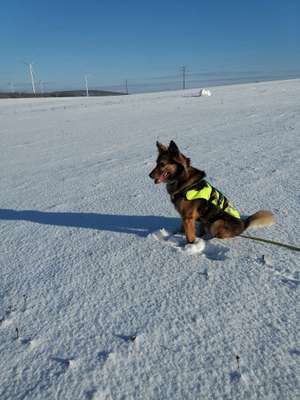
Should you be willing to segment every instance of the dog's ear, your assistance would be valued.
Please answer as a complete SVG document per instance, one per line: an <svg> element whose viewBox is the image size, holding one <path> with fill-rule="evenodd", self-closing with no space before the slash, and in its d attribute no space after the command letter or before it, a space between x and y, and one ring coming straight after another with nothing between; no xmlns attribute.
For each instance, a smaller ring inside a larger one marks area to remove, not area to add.
<svg viewBox="0 0 300 400"><path fill-rule="evenodd" d="M172 140L171 139L168 150L170 154L171 153L174 156L178 156L180 153L179 149L175 142Z"/></svg>
<svg viewBox="0 0 300 400"><path fill-rule="evenodd" d="M167 146L164 145L157 141L156 144L156 145L158 149L158 151L160 154L167 151L168 149L167 150Z"/></svg>

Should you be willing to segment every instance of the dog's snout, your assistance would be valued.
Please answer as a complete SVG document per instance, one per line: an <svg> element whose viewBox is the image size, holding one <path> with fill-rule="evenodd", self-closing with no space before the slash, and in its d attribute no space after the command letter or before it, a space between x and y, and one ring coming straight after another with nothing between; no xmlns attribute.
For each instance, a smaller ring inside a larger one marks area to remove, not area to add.
<svg viewBox="0 0 300 400"><path fill-rule="evenodd" d="M155 169L154 169L150 172L149 177L152 179L154 179Z"/></svg>

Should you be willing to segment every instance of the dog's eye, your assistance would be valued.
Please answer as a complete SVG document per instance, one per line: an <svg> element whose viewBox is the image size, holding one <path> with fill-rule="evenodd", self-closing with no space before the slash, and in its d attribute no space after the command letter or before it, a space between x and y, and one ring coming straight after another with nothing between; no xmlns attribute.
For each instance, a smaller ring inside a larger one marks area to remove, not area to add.
<svg viewBox="0 0 300 400"><path fill-rule="evenodd" d="M163 167L167 164L164 162L160 162L159 165L161 167Z"/></svg>

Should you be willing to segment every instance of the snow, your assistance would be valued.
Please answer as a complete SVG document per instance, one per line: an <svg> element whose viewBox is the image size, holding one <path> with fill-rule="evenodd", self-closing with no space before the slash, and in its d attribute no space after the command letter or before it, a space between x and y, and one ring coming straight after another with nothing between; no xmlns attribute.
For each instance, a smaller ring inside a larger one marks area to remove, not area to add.
<svg viewBox="0 0 300 400"><path fill-rule="evenodd" d="M0 399L11 399L295 399L300 397L299 372L300 350L297 308L300 284L299 254L277 246L263 244L241 238L223 241L215 239L186 247L183 236L174 233L181 224L163 185L154 185L148 176L156 159L155 140L168 143L172 138L192 160L193 165L206 171L211 183L218 188L247 216L260 209L271 209L279 221L274 226L250 233L266 238L299 245L299 180L300 80L219 87L215 87L213 97L186 96L182 91L106 98L0 100L1 139L0 246Z"/></svg>

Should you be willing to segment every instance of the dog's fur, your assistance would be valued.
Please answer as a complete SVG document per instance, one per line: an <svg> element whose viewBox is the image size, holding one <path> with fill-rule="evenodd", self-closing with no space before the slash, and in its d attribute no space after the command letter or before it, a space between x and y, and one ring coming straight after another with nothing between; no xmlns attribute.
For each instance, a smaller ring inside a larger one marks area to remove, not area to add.
<svg viewBox="0 0 300 400"><path fill-rule="evenodd" d="M158 150L158 156L156 166L149 175L154 180L156 184L163 182L167 184L167 190L176 209L181 216L183 229L188 243L193 243L196 238L196 221L200 221L203 233L207 233L215 237L223 239L230 238L239 235L245 230L250 227L258 227L267 226L275 223L275 219L273 215L270 211L261 210L245 219L236 218L204 199L188 200L182 195L180 195L181 192L202 180L206 175L204 171L199 170L191 166L189 158L182 154L174 141L171 141L168 147L158 142L156 143Z"/></svg>

